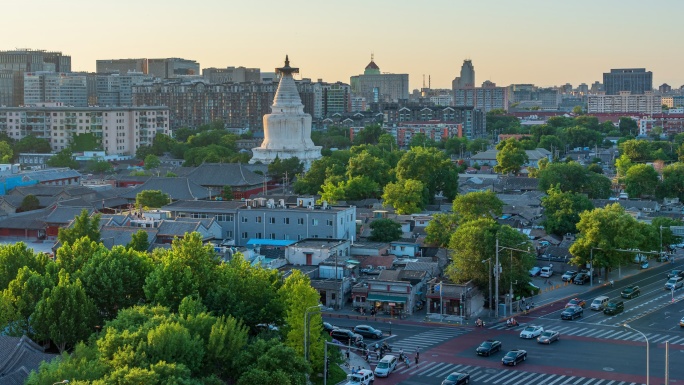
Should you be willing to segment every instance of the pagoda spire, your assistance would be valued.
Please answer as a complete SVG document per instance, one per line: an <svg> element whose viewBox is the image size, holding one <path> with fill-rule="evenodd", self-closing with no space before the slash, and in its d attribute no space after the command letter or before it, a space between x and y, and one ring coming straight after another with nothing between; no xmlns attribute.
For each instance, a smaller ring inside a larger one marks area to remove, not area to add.
<svg viewBox="0 0 684 385"><path fill-rule="evenodd" d="M289 55L286 54L285 63L283 67L275 69L276 73L282 74L285 75L290 75L294 73L299 73L299 68L290 67L289 59Z"/></svg>

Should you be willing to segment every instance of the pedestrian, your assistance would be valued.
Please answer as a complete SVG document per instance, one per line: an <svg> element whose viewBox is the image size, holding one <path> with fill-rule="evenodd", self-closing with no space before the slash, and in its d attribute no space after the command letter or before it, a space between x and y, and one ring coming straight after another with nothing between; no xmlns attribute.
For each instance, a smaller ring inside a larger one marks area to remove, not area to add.
<svg viewBox="0 0 684 385"><path fill-rule="evenodd" d="M415 358L415 364L418 365L419 359L419 354L417 351Z"/></svg>
<svg viewBox="0 0 684 385"><path fill-rule="evenodd" d="M528 314L530 309L530 305L528 303L525 308L525 314Z"/></svg>
<svg viewBox="0 0 684 385"><path fill-rule="evenodd" d="M407 357L409 356L405 357L404 362L407 368L411 367L410 366L410 359Z"/></svg>
<svg viewBox="0 0 684 385"><path fill-rule="evenodd" d="M352 374L356 374L357 372L357 371L356 367L353 367L352 365Z"/></svg>
<svg viewBox="0 0 684 385"><path fill-rule="evenodd" d="M521 301L522 304L524 305L526 302L525 296L522 296Z"/></svg>

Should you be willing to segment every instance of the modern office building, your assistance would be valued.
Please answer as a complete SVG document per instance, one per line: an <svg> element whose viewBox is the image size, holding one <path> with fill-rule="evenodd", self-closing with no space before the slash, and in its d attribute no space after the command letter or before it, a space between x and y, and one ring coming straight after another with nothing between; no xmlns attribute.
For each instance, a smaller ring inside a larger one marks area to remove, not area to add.
<svg viewBox="0 0 684 385"><path fill-rule="evenodd" d="M401 100L408 100L409 96L409 74L399 74L381 73L380 69L374 61L371 55L371 62L366 66L363 75L351 76L350 80L351 90L353 95L363 97L370 103L387 102L397 102Z"/></svg>
<svg viewBox="0 0 684 385"><path fill-rule="evenodd" d="M662 112L662 106L661 97L654 94L653 91L648 91L642 94L635 95L628 91L622 91L617 95L588 95L588 113L628 113L653 114Z"/></svg>
<svg viewBox="0 0 684 385"><path fill-rule="evenodd" d="M473 87L469 86L456 88L454 90L454 106L459 107L473 107L481 109L488 112L494 109L501 109L508 110L508 87L497 87L496 84L490 81L485 81L481 87Z"/></svg>
<svg viewBox="0 0 684 385"><path fill-rule="evenodd" d="M628 69L613 69L608 73L603 73L603 82L606 95L618 95L623 91L629 91L632 95L643 94L653 89L652 82L652 71L647 71L643 68L630 68Z"/></svg>
<svg viewBox="0 0 684 385"><path fill-rule="evenodd" d="M452 89L470 87L475 87L475 72L474 67L471 60L467 59L463 63L460 72L460 76L455 78L452 82Z"/></svg>
<svg viewBox="0 0 684 385"><path fill-rule="evenodd" d="M139 59L114 59L96 60L96 72L99 74L125 74L132 72L147 74L148 72L148 63L147 59L141 58Z"/></svg>
<svg viewBox="0 0 684 385"><path fill-rule="evenodd" d="M200 75L200 65L196 61L178 58L162 58L158 59L148 59L148 74L158 78L167 79L190 75Z"/></svg>
<svg viewBox="0 0 684 385"><path fill-rule="evenodd" d="M112 74L100 74L96 75L96 86L95 91L96 103L92 103L100 106L133 106L133 100L132 87L135 86L153 83L155 77L138 72L129 72L121 75L116 73Z"/></svg>
<svg viewBox="0 0 684 385"><path fill-rule="evenodd" d="M88 103L87 87L86 76L81 74L49 72L26 72L24 75L24 105L36 105L40 103L59 103L66 106L81 107L86 107Z"/></svg>
<svg viewBox="0 0 684 385"><path fill-rule="evenodd" d="M169 120L169 111L167 107L68 107L58 103L44 103L36 106L18 107L0 107L0 132L6 133L12 139L19 140L29 135L49 140L54 151L60 151L69 146L76 135L90 133L94 135L108 155L127 155L134 156L141 145L151 145L157 133L170 135Z"/></svg>
<svg viewBox="0 0 684 385"><path fill-rule="evenodd" d="M206 81L212 84L234 83L251 82L261 82L261 74L259 68L231 67L226 68L208 68L202 69L202 75Z"/></svg>
<svg viewBox="0 0 684 385"><path fill-rule="evenodd" d="M14 94L15 76L15 72L11 70L0 70L0 106L12 106L14 102Z"/></svg>
<svg viewBox="0 0 684 385"><path fill-rule="evenodd" d="M17 106L24 104L24 73L29 72L38 72L42 71L67 73L71 72L71 57L62 54L62 52L56 52L42 50L20 49L11 51L0 51L0 70L12 71L13 83L11 90L8 86L9 78L9 74L3 71L0 75L0 101L12 100L10 103L0 102L0 105Z"/></svg>

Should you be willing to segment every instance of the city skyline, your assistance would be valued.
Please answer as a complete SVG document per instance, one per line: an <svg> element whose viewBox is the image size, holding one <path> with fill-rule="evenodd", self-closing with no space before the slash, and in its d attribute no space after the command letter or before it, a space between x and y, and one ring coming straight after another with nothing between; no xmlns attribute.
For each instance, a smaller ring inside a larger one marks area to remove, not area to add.
<svg viewBox="0 0 684 385"><path fill-rule="evenodd" d="M458 76L464 59L471 59L476 71L476 86L488 79L498 85L529 83L541 86L592 84L613 68L645 68L653 73L653 87L666 83L676 89L684 84L684 54L678 51L678 38L684 30L676 17L684 10L684 3L673 0L663 0L655 7L645 7L643 1L599 2L582 0L555 5L544 0L527 0L513 3L495 0L472 3L461 1L436 0L427 4L404 1L381 0L370 3L349 0L343 5L295 0L285 3L266 0L257 8L249 3L230 3L217 0L205 0L195 9L188 9L187 3L174 0L139 2L123 0L116 7L103 3L69 0L57 3L40 0L30 18L10 17L0 25L0 33L6 37L0 50L23 48L59 51L72 56L72 70L94 72L97 59L108 59L177 57L198 61L201 68L235 66L256 67L270 73L288 53L293 64L301 69L300 77L348 83L351 76L361 74L373 55L382 72L409 73L410 90L419 88L430 79L433 88L451 88L451 81ZM19 15L27 11L18 2L4 6L6 13Z"/></svg>

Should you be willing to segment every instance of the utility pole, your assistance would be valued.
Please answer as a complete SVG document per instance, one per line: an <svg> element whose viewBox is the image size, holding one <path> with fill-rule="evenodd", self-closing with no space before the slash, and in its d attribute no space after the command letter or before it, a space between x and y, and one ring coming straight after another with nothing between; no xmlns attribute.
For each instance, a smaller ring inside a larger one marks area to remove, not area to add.
<svg viewBox="0 0 684 385"><path fill-rule="evenodd" d="M495 293L494 291L495 297L495 316L498 320L499 316L499 295L498 297L499 289L499 240L497 236L496 241L496 256L494 272L495 276Z"/></svg>

